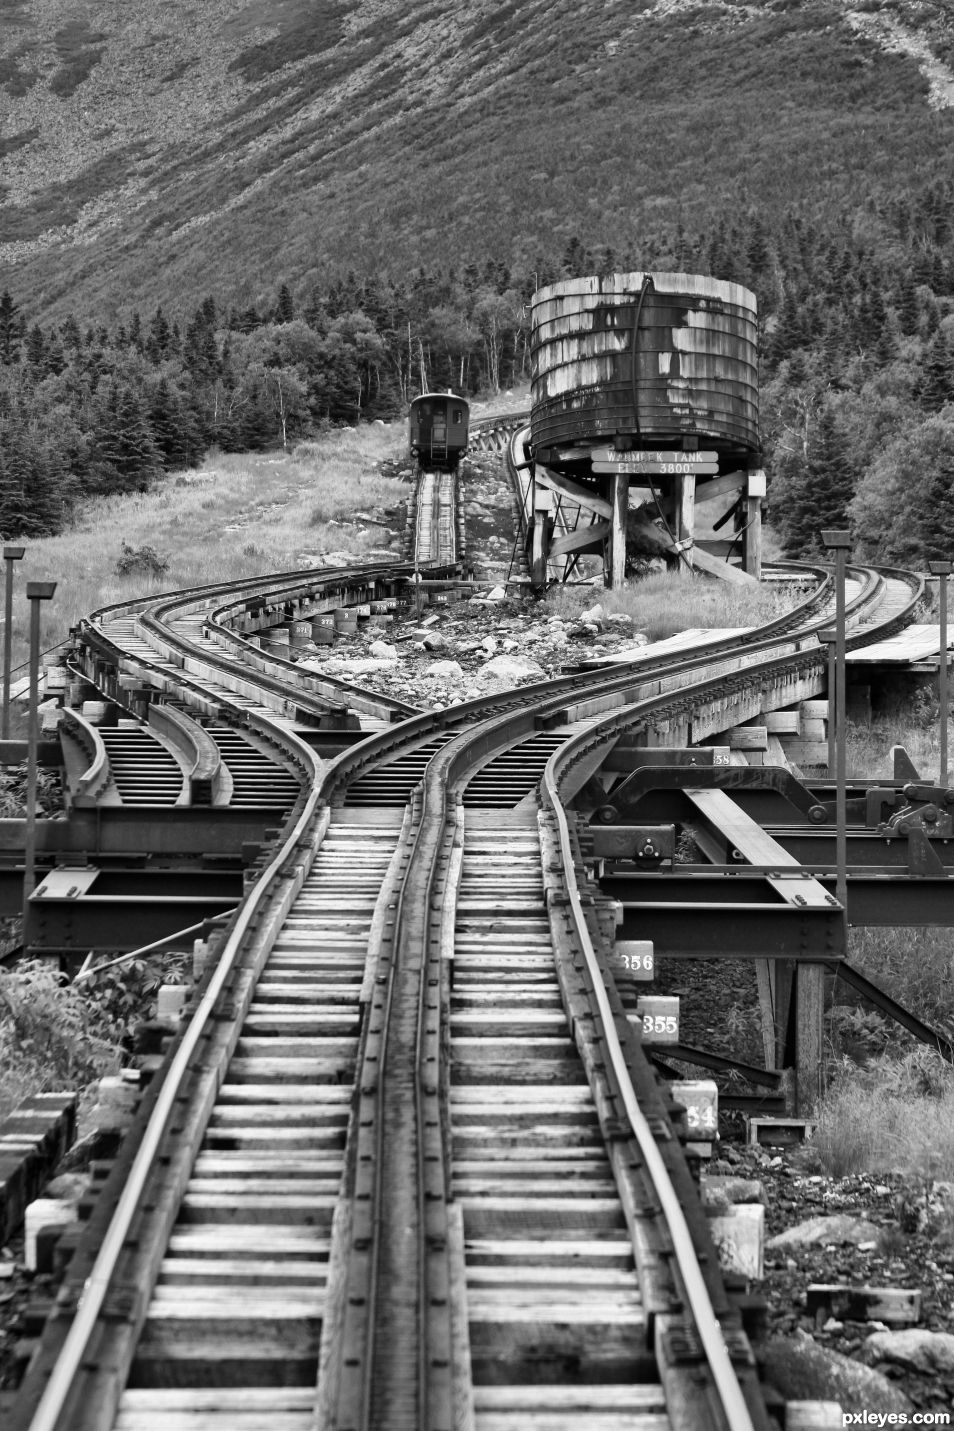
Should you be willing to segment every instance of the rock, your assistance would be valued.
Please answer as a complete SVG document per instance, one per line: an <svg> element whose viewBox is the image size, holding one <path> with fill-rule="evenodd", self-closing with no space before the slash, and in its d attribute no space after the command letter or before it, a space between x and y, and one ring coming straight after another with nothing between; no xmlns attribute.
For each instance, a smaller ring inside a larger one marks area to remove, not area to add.
<svg viewBox="0 0 954 1431"><path fill-rule="evenodd" d="M878 1362L890 1362L931 1376L954 1377L954 1334L914 1328L897 1331L888 1330L877 1332L867 1338L862 1349L865 1361L870 1364Z"/></svg>
<svg viewBox="0 0 954 1431"><path fill-rule="evenodd" d="M362 675L382 671L389 671L393 669L395 662L393 658L387 659L380 659L372 657L362 657L358 658L332 658L322 664L317 668L332 674ZM308 663L317 667L319 663Z"/></svg>
<svg viewBox="0 0 954 1431"><path fill-rule="evenodd" d="M499 586L494 586L487 595L487 599L495 602L505 600L507 595L505 587Z"/></svg>
<svg viewBox="0 0 954 1431"><path fill-rule="evenodd" d="M481 679L488 676L509 680L516 680L530 676L540 677L544 675L543 669L534 661L528 658L507 654L497 656L488 660L481 673Z"/></svg>
<svg viewBox="0 0 954 1431"><path fill-rule="evenodd" d="M425 650L446 650L452 645L447 637L438 632L430 632L425 637L422 644Z"/></svg>
<svg viewBox="0 0 954 1431"><path fill-rule="evenodd" d="M628 631L633 627L634 622L632 616L626 613L614 613L607 615L604 619L604 623Z"/></svg>
<svg viewBox="0 0 954 1431"><path fill-rule="evenodd" d="M837 1352L821 1347L806 1333L797 1329L792 1337L771 1337L764 1347L764 1362L767 1378L787 1400L825 1399L838 1402L846 1414L876 1407L883 1413L912 1411L911 1402L886 1377Z"/></svg>
<svg viewBox="0 0 954 1431"><path fill-rule="evenodd" d="M493 636L487 636L480 644L481 649L491 656L495 655L498 649L498 644L496 640Z"/></svg>
<svg viewBox="0 0 954 1431"><path fill-rule="evenodd" d="M435 661L428 669L426 674L429 678L446 679L458 679L464 676L463 668L457 661L451 660Z"/></svg>
<svg viewBox="0 0 954 1431"><path fill-rule="evenodd" d="M578 619L585 624L591 624L599 626L602 623L604 614L601 604L597 603L593 607L581 612Z"/></svg>
<svg viewBox="0 0 954 1431"><path fill-rule="evenodd" d="M758 1203L768 1206L769 1200L763 1184L760 1180L746 1178L729 1174L710 1174L705 1177L701 1185L703 1199L706 1204L721 1197L729 1204Z"/></svg>
<svg viewBox="0 0 954 1431"><path fill-rule="evenodd" d="M369 648L369 656L378 660L398 661L398 653L397 648L382 640L377 640L372 642Z"/></svg>
<svg viewBox="0 0 954 1431"><path fill-rule="evenodd" d="M855 1245L879 1237L879 1228L870 1222L845 1214L838 1214L831 1216L821 1216L810 1219L773 1237L766 1244L768 1249L799 1245L821 1245L847 1243Z"/></svg>

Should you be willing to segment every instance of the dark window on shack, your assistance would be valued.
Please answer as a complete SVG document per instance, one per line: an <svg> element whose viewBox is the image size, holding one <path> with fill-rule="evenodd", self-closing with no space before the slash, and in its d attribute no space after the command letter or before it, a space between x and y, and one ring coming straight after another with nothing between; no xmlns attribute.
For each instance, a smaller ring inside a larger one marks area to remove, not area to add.
<svg viewBox="0 0 954 1431"><path fill-rule="evenodd" d="M460 424L462 420L462 413L460 409L453 409L452 420L453 424Z"/></svg>

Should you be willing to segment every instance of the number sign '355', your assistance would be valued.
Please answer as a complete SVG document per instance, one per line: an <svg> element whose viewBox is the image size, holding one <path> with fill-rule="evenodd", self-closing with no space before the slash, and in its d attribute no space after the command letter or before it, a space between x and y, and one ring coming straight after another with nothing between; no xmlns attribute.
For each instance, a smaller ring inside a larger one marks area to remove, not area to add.
<svg viewBox="0 0 954 1431"><path fill-rule="evenodd" d="M638 999L634 1020L641 1030L643 1042L656 1044L667 1043L673 1044L679 1042L679 998L675 996L645 996Z"/></svg>

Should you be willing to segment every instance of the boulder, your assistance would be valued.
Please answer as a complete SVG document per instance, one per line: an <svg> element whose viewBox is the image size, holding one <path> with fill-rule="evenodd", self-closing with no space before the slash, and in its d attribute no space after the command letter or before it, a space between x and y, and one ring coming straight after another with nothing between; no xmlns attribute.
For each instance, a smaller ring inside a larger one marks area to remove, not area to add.
<svg viewBox="0 0 954 1431"><path fill-rule="evenodd" d="M879 1331L867 1337L863 1347L864 1360L869 1363L888 1362L931 1376L946 1378L954 1377L954 1334L917 1328Z"/></svg>
<svg viewBox="0 0 954 1431"><path fill-rule="evenodd" d="M880 1232L879 1227L863 1219L846 1214L814 1217L771 1238L766 1245L768 1249L779 1249L800 1245L857 1244L878 1239Z"/></svg>
<svg viewBox="0 0 954 1431"><path fill-rule="evenodd" d="M458 679L464 676L463 668L457 661L451 660L435 661L428 669L427 674L428 678L447 679Z"/></svg>
<svg viewBox="0 0 954 1431"><path fill-rule="evenodd" d="M369 653L370 657L378 660L389 661L396 661L399 659L397 648L382 640L377 640L372 642L369 648Z"/></svg>
<svg viewBox="0 0 954 1431"><path fill-rule="evenodd" d="M883 1413L907 1413L912 1409L909 1399L883 1375L842 1354L822 1347L809 1335L799 1330L792 1336L771 1337L765 1345L763 1356L766 1378L788 1400L824 1399L838 1402L845 1413L859 1412L876 1407Z"/></svg>
<svg viewBox="0 0 954 1431"><path fill-rule="evenodd" d="M544 671L538 663L528 658L509 654L504 654L489 658L481 673L481 678L490 677L505 680L516 680L531 677L543 677Z"/></svg>

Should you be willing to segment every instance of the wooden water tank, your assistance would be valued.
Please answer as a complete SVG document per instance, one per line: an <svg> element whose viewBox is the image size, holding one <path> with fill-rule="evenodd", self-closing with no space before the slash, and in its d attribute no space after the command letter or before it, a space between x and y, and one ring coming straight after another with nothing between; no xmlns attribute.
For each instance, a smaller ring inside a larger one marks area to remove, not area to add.
<svg viewBox="0 0 954 1431"><path fill-rule="evenodd" d="M696 274L637 272L563 281L539 289L532 298L532 338L531 429L534 448L544 461L555 461L557 450L625 437L633 448L693 446L684 439L700 438L703 446L737 457L759 451L757 322L756 297L743 286Z"/></svg>

